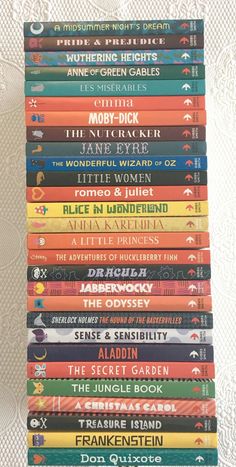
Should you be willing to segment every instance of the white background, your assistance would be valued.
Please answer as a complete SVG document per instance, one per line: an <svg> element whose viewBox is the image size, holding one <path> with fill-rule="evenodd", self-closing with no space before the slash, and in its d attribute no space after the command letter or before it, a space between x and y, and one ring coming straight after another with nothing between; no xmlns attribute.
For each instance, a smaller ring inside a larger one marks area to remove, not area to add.
<svg viewBox="0 0 236 467"><path fill-rule="evenodd" d="M236 312L236 263L235 258L236 238L235 234L236 206L235 182L236 176L236 34L235 30L236 0L1 0L0 9L0 212L0 285L1 289L0 332L1 377L0 382L0 467L26 467L26 375L25 371L26 353L25 324L26 272L25 253L25 160L24 145L25 141L23 84L24 78L23 21L30 21L140 19L205 18L205 44L207 71L207 108L208 118L207 133L209 168L209 188L213 277L212 281L215 324L214 338L216 363L218 376L217 381L219 428L219 445L220 467L236 467L236 358L235 354Z"/></svg>

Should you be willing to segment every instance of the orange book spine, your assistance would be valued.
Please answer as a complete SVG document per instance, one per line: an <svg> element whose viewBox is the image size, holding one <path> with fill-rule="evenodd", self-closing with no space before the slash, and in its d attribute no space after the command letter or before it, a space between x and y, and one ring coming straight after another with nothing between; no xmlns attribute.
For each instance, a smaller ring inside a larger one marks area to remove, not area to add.
<svg viewBox="0 0 236 467"><path fill-rule="evenodd" d="M120 96L118 97L34 97L36 98L28 97L25 98L25 110L32 112L32 108L34 108L38 111L64 111L93 111L116 110L126 110L132 108L132 110L146 110L150 111L157 110L187 110L205 109L205 96L134 96L124 97Z"/></svg>
<svg viewBox="0 0 236 467"><path fill-rule="evenodd" d="M193 297L185 296L154 296L148 295L135 297L135 298L128 296L103 296L99 295L89 296L45 296L41 297L28 296L27 303L27 307L28 311L39 312L58 311L76 311L80 312L85 311L108 312L106 311L117 312L126 312L124 311L135 312L140 311L144 313L148 311L158 312L157 311L175 312L179 311L184 312L194 312L198 311L207 312L211 311L212 303L211 296L197 296Z"/></svg>
<svg viewBox="0 0 236 467"><path fill-rule="evenodd" d="M151 250L116 250L112 251L108 250L84 250L81 252L78 250L59 250L45 250L41 251L37 250L29 250L28 255L28 264L31 265L57 264L78 265L97 264L95 265L106 264L150 264L166 264L170 265L175 264L190 264L194 265L199 264L210 264L210 250L159 250L155 249Z"/></svg>
<svg viewBox="0 0 236 467"><path fill-rule="evenodd" d="M205 400L201 401L197 400L179 399L155 399L125 398L108 398L103 397L95 398L91 397L53 396L28 396L28 409L32 412L36 411L55 412L90 413L142 414L153 415L192 416L215 416L216 408L214 400Z"/></svg>
<svg viewBox="0 0 236 467"><path fill-rule="evenodd" d="M186 126L195 124L204 125L206 124L206 113L204 110L196 111L144 111L136 111L132 110L118 111L84 111L80 112L68 111L66 114L66 125L69 126L73 125L78 126L99 126L103 125L108 126L150 126L154 125L163 126L177 126L182 125ZM26 112L26 126L65 126L65 115L63 111L59 112L55 112L51 111L42 113L32 112Z"/></svg>
<svg viewBox="0 0 236 467"><path fill-rule="evenodd" d="M138 248L152 248L156 247L161 248L183 248L187 249L200 248L205 248L209 247L209 232L196 232L189 234L190 233L178 232L173 233L153 232L147 233L143 232L133 233L128 232L126 233L90 233L86 234L74 233L67 233L67 235L59 233L52 233L38 234L30 233L27 237L27 246L29 250L71 249L84 250L87 248L94 250L99 248L114 249L130 248L134 249Z"/></svg>

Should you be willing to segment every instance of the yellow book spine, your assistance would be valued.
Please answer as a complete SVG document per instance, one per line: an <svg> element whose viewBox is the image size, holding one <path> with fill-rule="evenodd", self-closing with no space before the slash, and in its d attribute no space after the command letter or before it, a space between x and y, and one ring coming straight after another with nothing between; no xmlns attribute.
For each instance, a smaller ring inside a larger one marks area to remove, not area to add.
<svg viewBox="0 0 236 467"><path fill-rule="evenodd" d="M29 233L58 232L69 232L73 233L78 232L82 233L97 232L102 233L107 232L111 233L112 232L167 232L177 231L188 232L199 232L208 231L208 217L201 216L203 217L160 217L156 218L150 217L143 217L109 218L47 218L43 219L27 218L27 229Z"/></svg>
<svg viewBox="0 0 236 467"><path fill-rule="evenodd" d="M208 202L206 201L189 202L181 201L169 202L117 202L103 202L97 203L93 202L85 203L44 203L46 204L30 203L27 204L27 213L28 217L42 218L49 217L51 218L56 217L103 217L142 216L155 217L186 216L203 216L208 214Z"/></svg>
<svg viewBox="0 0 236 467"><path fill-rule="evenodd" d="M38 434L34 432L28 432L28 447L62 448L130 448L175 448L217 448L217 437L216 433L167 433L139 432L135 433L131 432L121 432L117 433L111 432L106 432L102 433L98 432L85 432L81 433L73 432L46 432Z"/></svg>

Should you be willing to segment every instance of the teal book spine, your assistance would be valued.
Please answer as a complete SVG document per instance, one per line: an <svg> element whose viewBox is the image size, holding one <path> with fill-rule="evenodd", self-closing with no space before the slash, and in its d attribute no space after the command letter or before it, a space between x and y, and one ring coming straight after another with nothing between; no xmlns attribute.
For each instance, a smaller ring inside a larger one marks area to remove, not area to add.
<svg viewBox="0 0 236 467"><path fill-rule="evenodd" d="M149 80L151 81L144 80L128 81L122 80L118 82L100 81L84 81L76 82L54 81L39 81L41 82L31 81L25 82L25 95L28 96L79 96L83 97L88 96L160 96L205 95L205 80Z"/></svg>
<svg viewBox="0 0 236 467"><path fill-rule="evenodd" d="M170 65L193 64L204 64L204 53L203 49L166 49L162 50L141 50L97 51L79 51L73 52L69 51L51 52L25 52L25 65L38 67L45 66L92 66L117 65L121 66L128 65L155 65L166 64Z"/></svg>
<svg viewBox="0 0 236 467"><path fill-rule="evenodd" d="M93 466L95 467L102 466L106 467L111 466L127 467L152 466L190 466L197 466L201 465L208 466L213 466L217 465L218 458L217 453L217 449L158 449L158 451L154 449L104 449L74 449L52 448L48 449L42 448L32 448L28 450L28 465L72 466L89 467Z"/></svg>

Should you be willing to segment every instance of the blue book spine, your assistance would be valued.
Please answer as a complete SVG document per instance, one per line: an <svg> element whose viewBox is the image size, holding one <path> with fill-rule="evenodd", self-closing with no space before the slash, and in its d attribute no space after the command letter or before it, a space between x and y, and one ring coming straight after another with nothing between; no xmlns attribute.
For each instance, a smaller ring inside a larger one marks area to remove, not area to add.
<svg viewBox="0 0 236 467"><path fill-rule="evenodd" d="M213 346L208 345L186 344L172 344L167 346L164 344L137 344L133 345L127 344L92 344L94 345L86 344L29 344L27 353L29 362L34 362L42 359L48 362L78 361L82 362L89 361L117 361L162 362L213 362Z"/></svg>
<svg viewBox="0 0 236 467"><path fill-rule="evenodd" d="M142 171L148 168L148 170L158 171L193 170L207 170L207 157L205 156L190 157L182 156L162 157L152 156L148 157L144 156L141 157L137 156L132 157L130 156L121 157L117 156L113 157L109 156L108 157L104 156L94 157L89 156L75 157L55 157L54 156L41 158L37 157L28 157L26 163L27 167L27 171L33 171L38 172L39 170L52 171L66 171L97 172L107 172L108 170L118 172L122 171L125 169L129 171Z"/></svg>

